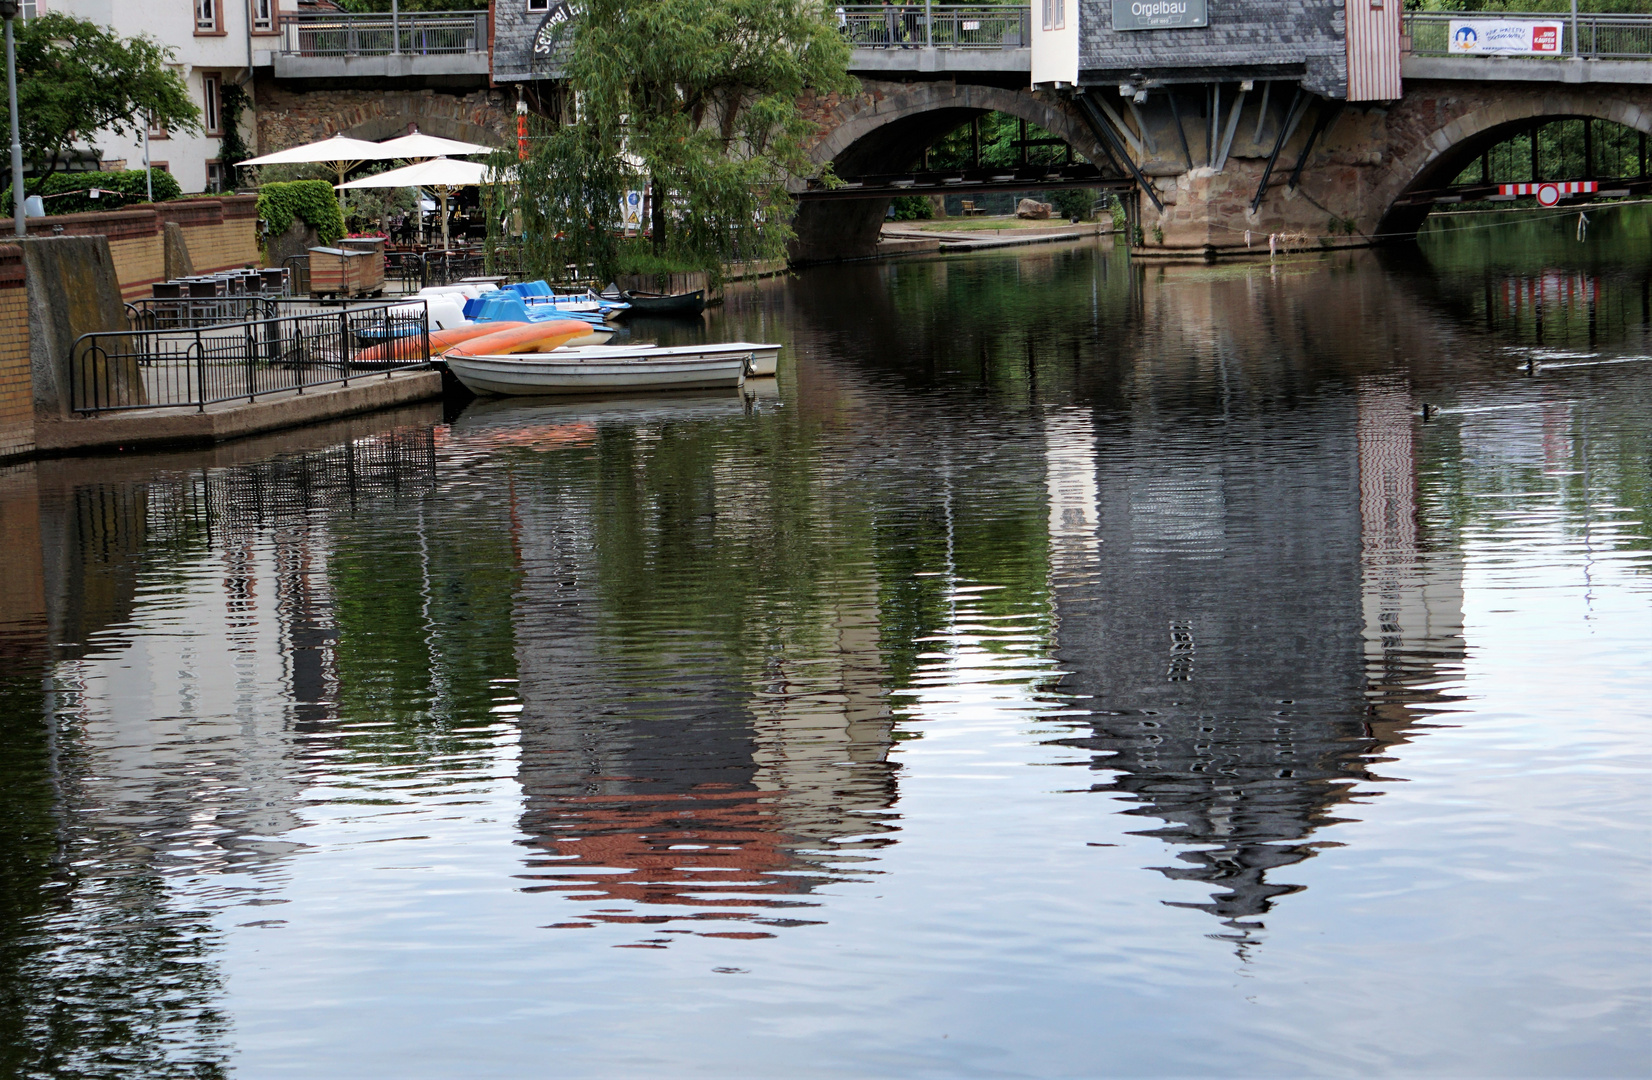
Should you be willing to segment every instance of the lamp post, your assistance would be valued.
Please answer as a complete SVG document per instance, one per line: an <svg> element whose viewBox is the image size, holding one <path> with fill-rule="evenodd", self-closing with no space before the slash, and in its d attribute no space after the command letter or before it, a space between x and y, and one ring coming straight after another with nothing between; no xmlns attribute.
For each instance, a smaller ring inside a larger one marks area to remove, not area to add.
<svg viewBox="0 0 1652 1080"><path fill-rule="evenodd" d="M26 236L25 201L18 107L14 34L13 25L19 10L19 0L0 0L0 18L4 18L5 58L8 90L12 184L14 207L14 228L17 236Z"/></svg>

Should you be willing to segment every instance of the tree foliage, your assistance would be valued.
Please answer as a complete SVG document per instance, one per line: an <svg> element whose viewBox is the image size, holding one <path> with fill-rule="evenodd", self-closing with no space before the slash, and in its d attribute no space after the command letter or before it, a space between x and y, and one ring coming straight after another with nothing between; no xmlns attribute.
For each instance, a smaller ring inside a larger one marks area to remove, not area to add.
<svg viewBox="0 0 1652 1080"><path fill-rule="evenodd" d="M822 0L587 0L572 27L567 76L577 101L576 117L566 127L542 129L521 169L518 203L507 210L520 212L529 264L555 277L566 263L591 264L602 277L648 266L703 270L717 279L726 263L781 257L791 234L792 205L786 181L814 171L804 144L816 126L798 111L797 98L806 86L821 92L850 92L849 51ZM647 245L615 235L625 192L646 189L654 195Z"/></svg>
<svg viewBox="0 0 1652 1080"><path fill-rule="evenodd" d="M124 38L108 28L58 12L50 12L16 24L19 113L23 148L37 178L47 176L60 166L73 142L106 130L121 135L141 133L146 117L176 132L200 132L200 110L191 100L184 82L169 66L175 52L147 36ZM5 101L5 86L0 83L0 103Z"/></svg>

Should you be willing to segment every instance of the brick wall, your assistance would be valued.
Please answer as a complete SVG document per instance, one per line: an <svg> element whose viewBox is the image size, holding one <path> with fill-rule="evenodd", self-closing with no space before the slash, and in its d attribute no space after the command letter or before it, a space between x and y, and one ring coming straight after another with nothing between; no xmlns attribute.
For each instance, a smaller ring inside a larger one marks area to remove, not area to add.
<svg viewBox="0 0 1652 1080"><path fill-rule="evenodd" d="M27 294L21 251L16 245L0 246L0 460L32 452L34 448L34 415Z"/></svg>
<svg viewBox="0 0 1652 1080"><path fill-rule="evenodd" d="M68 235L106 235L124 300L150 295L151 284L165 279L164 225L168 220L179 223L196 273L206 273L259 263L256 222L256 195L230 195L157 204L143 204L120 211L61 215L29 220L29 231L31 236Z"/></svg>

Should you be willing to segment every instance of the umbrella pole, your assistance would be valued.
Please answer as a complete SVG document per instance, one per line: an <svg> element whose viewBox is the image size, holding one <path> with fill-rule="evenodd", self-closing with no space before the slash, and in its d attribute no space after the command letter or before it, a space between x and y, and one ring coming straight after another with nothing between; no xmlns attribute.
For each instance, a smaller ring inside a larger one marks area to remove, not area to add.
<svg viewBox="0 0 1652 1080"><path fill-rule="evenodd" d="M449 239L449 223L447 209L448 204L449 190L446 185L440 185L437 189L441 204L443 249L447 250L450 246Z"/></svg>

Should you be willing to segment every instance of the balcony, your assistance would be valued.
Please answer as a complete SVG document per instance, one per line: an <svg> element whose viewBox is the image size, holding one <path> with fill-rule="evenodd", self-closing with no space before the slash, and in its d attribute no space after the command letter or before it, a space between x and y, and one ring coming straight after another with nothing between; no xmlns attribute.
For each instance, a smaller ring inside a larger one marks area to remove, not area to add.
<svg viewBox="0 0 1652 1080"><path fill-rule="evenodd" d="M896 5L845 5L834 8L839 31L854 48L850 69L860 74L925 73L1030 72L1031 8L1022 6L915 3L911 1Z"/></svg>
<svg viewBox="0 0 1652 1080"><path fill-rule="evenodd" d="M332 13L283 16L277 48L255 54L255 66L270 66L278 79L423 78L449 76L486 78L489 72L487 11L411 13L401 15Z"/></svg>

